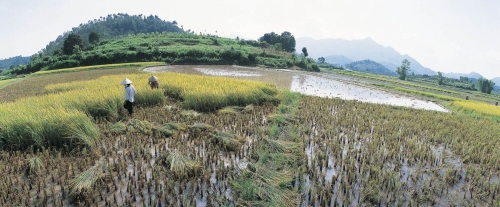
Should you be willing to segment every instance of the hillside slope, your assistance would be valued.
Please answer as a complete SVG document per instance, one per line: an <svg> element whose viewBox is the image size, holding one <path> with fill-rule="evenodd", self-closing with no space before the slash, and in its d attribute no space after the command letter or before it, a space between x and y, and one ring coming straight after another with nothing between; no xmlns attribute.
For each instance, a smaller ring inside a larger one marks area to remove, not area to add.
<svg viewBox="0 0 500 207"><path fill-rule="evenodd" d="M57 37L56 40L50 42L41 52L45 55L52 55L62 48L64 40L72 33L78 34L82 39L87 47L89 44L89 36L92 31L99 35L100 40L105 40L124 36L132 34L159 32L184 32L184 30L178 27L176 21L171 22L162 20L158 16L154 15L145 16L143 15L131 15L124 13L119 13L117 14L110 14L98 19L90 20L86 23L83 23L69 31Z"/></svg>
<svg viewBox="0 0 500 207"><path fill-rule="evenodd" d="M350 64L345 64L346 69L351 69L356 71L372 73L377 74L379 74L391 76L396 76L395 72L390 70L381 64L374 61L368 60L360 60L362 61L357 61L349 63Z"/></svg>
<svg viewBox="0 0 500 207"><path fill-rule="evenodd" d="M48 70L81 66L118 63L155 61L164 62L168 64L214 64L233 65L231 64L252 66L256 65L273 68L290 68L295 66L310 71L320 71L317 64L312 58L300 58L289 52L278 51L271 48L262 48L259 42L252 40L237 40L208 35L200 35L188 33L156 33L131 35L110 40L106 40L85 50L77 51L71 55L56 54L39 57L35 57L29 64L15 68L11 72L17 74L25 74L42 70Z"/></svg>

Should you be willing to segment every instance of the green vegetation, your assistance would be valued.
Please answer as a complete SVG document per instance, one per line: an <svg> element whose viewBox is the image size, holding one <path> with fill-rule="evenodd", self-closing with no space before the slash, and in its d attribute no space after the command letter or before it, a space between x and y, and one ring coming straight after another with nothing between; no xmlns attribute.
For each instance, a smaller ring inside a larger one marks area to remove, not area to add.
<svg viewBox="0 0 500 207"><path fill-rule="evenodd" d="M495 84L493 81L482 78L479 78L478 81L479 90L483 93L485 93L490 94L493 89L493 88Z"/></svg>
<svg viewBox="0 0 500 207"><path fill-rule="evenodd" d="M160 32L158 33L167 32L173 32L178 33L187 32L191 32L190 30L186 31L178 27L176 21L171 22L162 20L158 16L154 15L145 16L143 15L131 15L124 13L120 13L116 14L110 14L106 16L102 16L97 19L92 20L71 29L72 30L57 37L57 39L51 42L41 51L32 58L41 58L35 56L51 56L57 54L62 54L64 45L63 43L67 40L69 36L78 36L83 42L83 50L91 48L100 41L105 41L126 36L133 34L147 33ZM96 33L98 38L95 37Z"/></svg>
<svg viewBox="0 0 500 207"><path fill-rule="evenodd" d="M295 52L295 38L291 33L286 31L279 35L273 32L264 34L258 41L222 38L215 35L205 34L197 34L189 30L185 31L177 26L177 22L166 22L153 15L146 17L141 15L135 16L120 13L99 18L74 28L72 31L60 36L41 51L31 57L29 63L18 65L4 73L9 76L13 76L41 71L66 68L107 64L156 61L168 64L213 64L257 66L262 66L274 68L291 68L295 66L310 71L320 71L317 63L306 56L298 58L290 52Z"/></svg>
<svg viewBox="0 0 500 207"><path fill-rule="evenodd" d="M404 59L401 64L401 66L397 67L396 73L397 73L400 80L405 80L408 74L408 71L410 71L410 62L406 59Z"/></svg>
<svg viewBox="0 0 500 207"><path fill-rule="evenodd" d="M289 68L296 66L311 71L319 71L319 67L315 61L309 58L296 58L290 53L274 49L262 48L260 43L256 41L246 41L245 45L240 45L239 41L231 39L205 35L199 35L187 33L151 33L149 34L143 34L131 35L118 39L104 41L99 44L85 50L79 50L80 46L75 46L76 43L70 44L73 48L71 55L48 55L33 59L29 64L20 66L10 71L13 74L22 74L40 71L82 66L131 62L156 61L165 62L169 64L229 64L262 66L276 68Z"/></svg>
<svg viewBox="0 0 500 207"><path fill-rule="evenodd" d="M275 50L282 50L288 52L295 52L296 41L295 40L294 36L289 32L285 31L279 35L273 32L269 33L266 33L261 37L257 40L265 45L268 44L273 46Z"/></svg>

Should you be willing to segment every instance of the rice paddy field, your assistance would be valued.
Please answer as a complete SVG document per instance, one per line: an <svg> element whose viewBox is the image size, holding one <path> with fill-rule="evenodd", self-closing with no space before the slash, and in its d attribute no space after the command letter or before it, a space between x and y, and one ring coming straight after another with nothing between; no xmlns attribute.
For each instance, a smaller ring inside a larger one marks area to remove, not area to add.
<svg viewBox="0 0 500 207"><path fill-rule="evenodd" d="M500 128L497 120L475 116L368 103L352 100L307 96L280 89L269 83L229 78L175 73L154 73L160 79L160 89L152 90L146 83L150 73L139 72L145 66L119 66L114 68L29 77L0 89L0 201L0 206L500 206L500 144ZM137 89L135 113L131 118L122 108L124 88L119 83L127 76ZM456 102L460 107L473 108L474 104Z"/></svg>

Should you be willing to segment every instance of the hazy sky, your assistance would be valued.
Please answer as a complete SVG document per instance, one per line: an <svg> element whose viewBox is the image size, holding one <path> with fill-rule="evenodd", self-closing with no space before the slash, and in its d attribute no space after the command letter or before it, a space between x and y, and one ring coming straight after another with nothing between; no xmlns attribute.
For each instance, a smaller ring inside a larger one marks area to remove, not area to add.
<svg viewBox="0 0 500 207"><path fill-rule="evenodd" d="M329 38L360 39L370 37L379 44L392 47L402 54L408 54L427 67L435 71L468 73L473 71L478 72L487 78L500 77L500 0L322 0L252 0L142 0L138 1L120 0L0 0L0 59L21 55L29 56L39 51L64 32L89 20L115 13L157 15L162 19L168 21L175 20L186 29L213 34L217 31L219 36L237 35L249 39L256 39L265 33L289 31L296 37L311 37L317 39Z"/></svg>

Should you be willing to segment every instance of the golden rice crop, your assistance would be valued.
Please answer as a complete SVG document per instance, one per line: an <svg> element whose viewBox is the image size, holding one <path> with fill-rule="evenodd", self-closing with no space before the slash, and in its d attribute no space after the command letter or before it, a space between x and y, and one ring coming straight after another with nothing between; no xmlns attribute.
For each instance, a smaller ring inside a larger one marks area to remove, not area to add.
<svg viewBox="0 0 500 207"><path fill-rule="evenodd" d="M494 106L494 105L481 102L471 101L454 101L452 105L453 106L458 107L459 110L465 110L469 111L470 110L478 112L482 114L498 117L500 118L500 107L498 106Z"/></svg>
<svg viewBox="0 0 500 207"><path fill-rule="evenodd" d="M258 104L268 100L272 100L277 91L276 87L272 85L256 82L226 78L197 76L173 73L157 74L163 90L151 90L147 82L149 74L135 74L104 76L94 80L82 81L49 85L44 88L46 95L23 98L13 102L0 105L0 118L2 130L0 135L4 140L4 144L15 149L28 147L33 141L38 146L43 147L56 145L61 147L64 143L60 138L72 137L89 146L95 146L98 135L97 128L86 114L95 117L100 117L104 116L117 118L122 110L122 105L124 101L124 89L120 82L126 77L132 80L137 92L135 105L157 105L164 101L164 94L176 93L178 99L183 101L184 106L191 109L207 111L213 111L229 105L239 105Z"/></svg>

